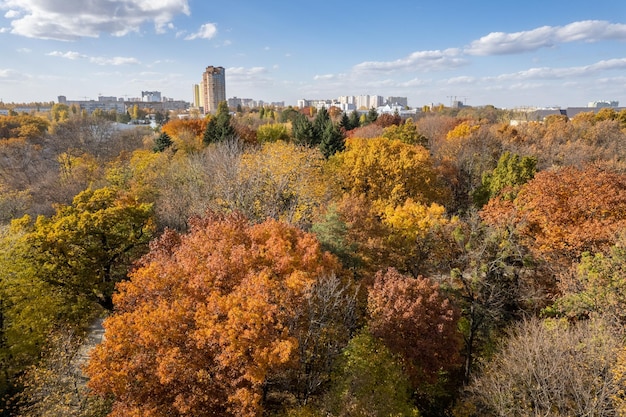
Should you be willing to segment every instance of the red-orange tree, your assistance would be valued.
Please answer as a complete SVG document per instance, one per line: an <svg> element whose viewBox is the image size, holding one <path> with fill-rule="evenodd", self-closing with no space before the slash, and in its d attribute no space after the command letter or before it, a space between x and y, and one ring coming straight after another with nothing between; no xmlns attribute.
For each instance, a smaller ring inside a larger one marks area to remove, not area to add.
<svg viewBox="0 0 626 417"><path fill-rule="evenodd" d="M592 165L582 169L567 167L538 173L534 179L524 185L512 203L501 200L492 200L483 210L482 217L492 224L506 224L513 225L524 241L536 256L545 257L552 260L573 260L586 251L594 253L605 251L616 242L618 232L626 227L626 175L601 169Z"/></svg>
<svg viewBox="0 0 626 417"><path fill-rule="evenodd" d="M94 350L88 369L91 386L96 393L113 396L115 400L111 416L256 416L261 414L265 381L290 366L297 366L298 345L293 320L316 279L339 268L336 259L321 250L314 236L280 222L271 221L251 226L243 216L235 214L224 217L211 214L204 219L194 221L189 234L181 236L171 231L166 232L132 275L130 281L120 284L115 301L116 313L105 321L106 340Z"/></svg>
<svg viewBox="0 0 626 417"><path fill-rule="evenodd" d="M438 284L424 277L414 278L400 274L396 269L389 269L386 273L378 272L373 286L369 291L368 303L369 327L373 335L380 337L392 352L401 356L404 367L413 385L417 390L420 397L429 397L428 386L439 383L438 379L441 375L460 368L460 334L457 329L457 323L460 316L459 312L444 295ZM431 402L435 398L422 398Z"/></svg>

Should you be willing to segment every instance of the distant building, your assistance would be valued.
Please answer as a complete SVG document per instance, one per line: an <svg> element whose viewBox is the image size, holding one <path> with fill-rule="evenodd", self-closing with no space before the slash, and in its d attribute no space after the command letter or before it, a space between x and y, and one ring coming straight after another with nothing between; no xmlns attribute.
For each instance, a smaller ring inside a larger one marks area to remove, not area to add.
<svg viewBox="0 0 626 417"><path fill-rule="evenodd" d="M408 107L408 101L407 97L403 97L391 96L386 98L386 104L388 104L392 106L399 106Z"/></svg>
<svg viewBox="0 0 626 417"><path fill-rule="evenodd" d="M100 96L98 101L92 100L67 100L66 96L58 96L58 103L70 106L75 105L82 110L85 110L89 114L90 114L97 109L107 112L114 110L117 114L122 114L126 112L126 107L124 103L119 101L114 97L108 97Z"/></svg>
<svg viewBox="0 0 626 417"><path fill-rule="evenodd" d="M202 99L201 89L199 84L193 84L192 87L192 94L193 98L192 105L195 108L203 108L204 106Z"/></svg>
<svg viewBox="0 0 626 417"><path fill-rule="evenodd" d="M157 91L143 91L141 92L142 96L141 101L144 102L160 102L162 101L161 92Z"/></svg>
<svg viewBox="0 0 626 417"><path fill-rule="evenodd" d="M588 103L588 107L593 108L603 108L610 107L615 108L619 107L619 102L617 101L594 101Z"/></svg>
<svg viewBox="0 0 626 417"><path fill-rule="evenodd" d="M204 113L215 113L217 110L219 102L226 101L225 78L225 69L221 67L208 66L202 76L202 82L200 87L201 91L200 93L203 104Z"/></svg>

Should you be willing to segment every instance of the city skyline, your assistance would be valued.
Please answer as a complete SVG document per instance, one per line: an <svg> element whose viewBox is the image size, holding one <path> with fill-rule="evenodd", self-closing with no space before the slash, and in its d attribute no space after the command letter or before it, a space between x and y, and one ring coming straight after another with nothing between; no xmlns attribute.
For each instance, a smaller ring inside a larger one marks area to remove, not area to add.
<svg viewBox="0 0 626 417"><path fill-rule="evenodd" d="M157 3L141 0L96 0L68 5L67 1L0 0L0 99L7 102L54 101L60 94L77 99L102 95L136 96L138 91L161 91L163 96L193 102L190 85L197 84L207 64L226 68L226 97L243 97L295 105L299 99L331 99L346 95L406 96L411 107L456 101L475 106L491 104L501 108L523 107L584 106L593 101L626 101L626 3L610 0L595 8L579 0L561 4L530 0L511 8L503 8L500 2L486 1L479 4L456 1L422 4L401 0L388 7L377 5L373 8L356 1L305 3L253 2L209 3L199 0L164 0Z"/></svg>

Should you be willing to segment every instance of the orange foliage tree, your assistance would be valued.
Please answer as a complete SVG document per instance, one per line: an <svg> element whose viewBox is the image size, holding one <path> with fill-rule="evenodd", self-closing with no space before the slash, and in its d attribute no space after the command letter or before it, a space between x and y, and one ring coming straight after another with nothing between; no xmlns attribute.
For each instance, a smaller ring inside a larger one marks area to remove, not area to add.
<svg viewBox="0 0 626 417"><path fill-rule="evenodd" d="M162 126L161 132L169 135L176 144L178 148L185 149L194 149L201 148L202 136L206 128L206 119L172 119Z"/></svg>
<svg viewBox="0 0 626 417"><path fill-rule="evenodd" d="M189 235L180 235L172 231L166 231L128 281L119 285L115 300L116 312L105 321L106 339L93 353L88 368L91 388L100 395L112 395L115 400L111 416L258 416L262 412L266 381L278 373L297 364L298 346L294 318L317 279L338 269L337 259L322 250L314 237L291 226L273 220L251 226L243 216L235 213L225 217L210 213L206 218L194 220Z"/></svg>
<svg viewBox="0 0 626 417"><path fill-rule="evenodd" d="M535 178L523 186L518 195L512 202L496 199L491 200L482 212L482 216L489 224L512 224L525 243L535 255L554 260L573 260L586 251L594 253L606 251L616 241L618 232L626 227L626 175L589 166L583 169L568 167L538 173Z"/></svg>

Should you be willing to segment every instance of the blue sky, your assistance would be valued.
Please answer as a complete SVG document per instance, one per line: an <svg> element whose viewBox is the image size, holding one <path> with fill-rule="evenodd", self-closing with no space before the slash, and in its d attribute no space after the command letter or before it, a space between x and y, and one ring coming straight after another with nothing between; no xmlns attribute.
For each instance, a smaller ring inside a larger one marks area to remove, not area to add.
<svg viewBox="0 0 626 417"><path fill-rule="evenodd" d="M503 108L526 106L585 106L592 100L617 100L626 107L626 0L605 0L601 2L539 0L515 1L418 1L369 2L359 1L195 0L0 0L0 99L5 102L54 101L61 94L70 100L95 99L99 96L139 97L142 90L160 90L164 96L191 101L192 85L199 82L206 65L223 66L226 70L226 96L296 104L298 99L323 99L362 94L408 97L410 107L434 103L450 104L453 98L474 106L490 104Z"/></svg>

